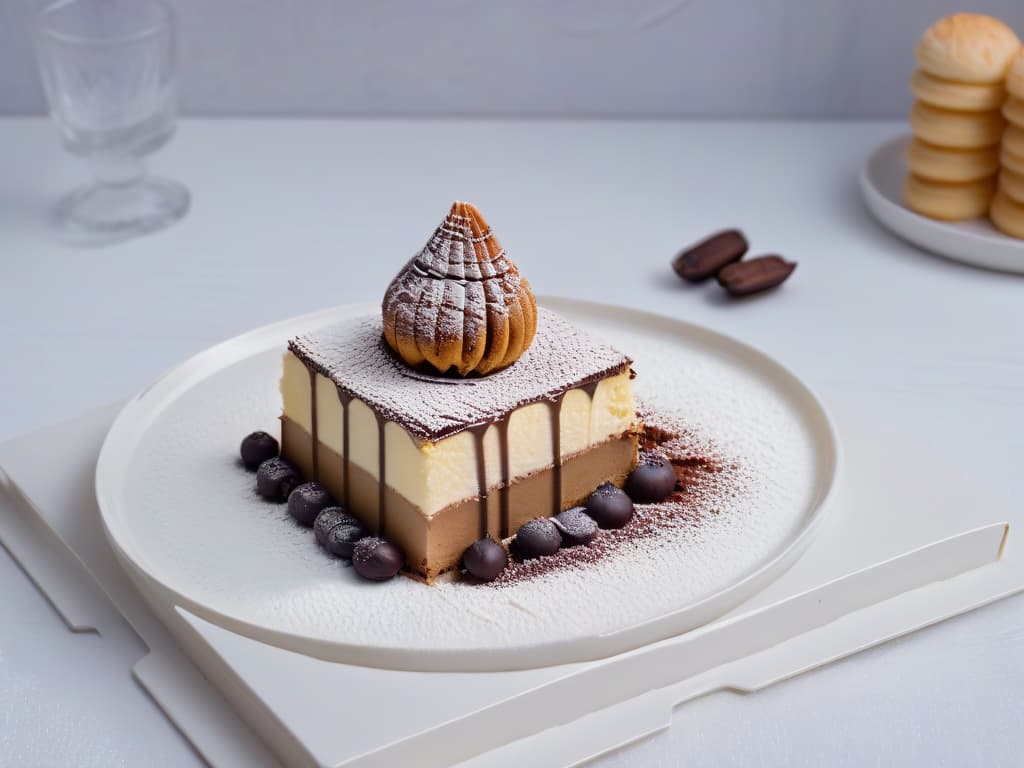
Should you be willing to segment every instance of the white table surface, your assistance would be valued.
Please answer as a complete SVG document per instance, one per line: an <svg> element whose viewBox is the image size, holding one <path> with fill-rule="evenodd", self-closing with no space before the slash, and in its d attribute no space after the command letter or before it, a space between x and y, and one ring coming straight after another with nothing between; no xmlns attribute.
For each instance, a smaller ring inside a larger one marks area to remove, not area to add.
<svg viewBox="0 0 1024 768"><path fill-rule="evenodd" d="M640 307L704 324L754 344L789 365L829 400L860 407L870 421L913 436L990 492L1017 503L1024 443L1024 278L972 269L922 253L878 229L860 204L855 177L872 147L905 129L900 122L551 122L190 120L152 165L188 183L194 204L186 220L161 234L102 249L74 249L56 243L43 222L46 206L85 174L59 147L53 129L42 119L0 119L0 441L134 393L168 367L212 343L256 326L333 304L377 299L396 270L423 242L457 197L479 205L536 291ZM1024 598L1015 598L751 696L718 693L679 709L673 729L595 762L601 766L736 765L1017 765L1024 717ZM9 558L0 552L0 766L190 765L198 760L157 711L117 680L126 670L92 635L71 635ZM728 301L715 285L687 286L676 279L667 264L680 247L726 225L744 228L755 252L779 252L801 264L790 282L773 294L741 302Z"/></svg>

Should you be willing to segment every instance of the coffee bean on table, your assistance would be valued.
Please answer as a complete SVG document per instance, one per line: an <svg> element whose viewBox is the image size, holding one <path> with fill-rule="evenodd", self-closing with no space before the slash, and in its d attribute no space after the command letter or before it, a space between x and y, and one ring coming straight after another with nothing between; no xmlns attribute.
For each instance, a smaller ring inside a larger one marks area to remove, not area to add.
<svg viewBox="0 0 1024 768"><path fill-rule="evenodd" d="M279 455L279 448L278 441L265 431L258 431L250 434L243 439L240 448L240 453L244 466L254 472L262 462Z"/></svg>
<svg viewBox="0 0 1024 768"><path fill-rule="evenodd" d="M390 579L398 573L404 563L404 559L397 547L387 540L374 536L361 538L354 546L352 558L353 567L357 574L366 579L376 581L384 581Z"/></svg>
<svg viewBox="0 0 1024 768"><path fill-rule="evenodd" d="M524 559L529 559L553 554L557 552L562 542L561 534L550 518L535 518L522 525L519 529L512 543L515 553Z"/></svg>
<svg viewBox="0 0 1024 768"><path fill-rule="evenodd" d="M610 482L606 482L597 488L584 502L585 511L602 529L613 529L622 528L632 519L634 512L633 502L627 493Z"/></svg>
<svg viewBox="0 0 1024 768"><path fill-rule="evenodd" d="M256 484L257 492L266 500L281 503L286 501L293 490L302 482L301 478L295 468L285 460L278 457L274 457L266 460L260 464L256 474Z"/></svg>
<svg viewBox="0 0 1024 768"><path fill-rule="evenodd" d="M717 281L733 296L745 296L773 288L779 285L789 277L798 265L794 262L787 262L779 255L765 255L727 266L717 274Z"/></svg>
<svg viewBox="0 0 1024 768"><path fill-rule="evenodd" d="M463 567L473 576L482 581L488 582L493 580L504 570L508 561L508 556L505 548L491 537L488 536L471 544L466 550L463 556Z"/></svg>
<svg viewBox="0 0 1024 768"><path fill-rule="evenodd" d="M558 529L562 538L562 546L570 547L590 544L597 537L598 523L587 512L583 507L578 506L564 510L555 516L552 521Z"/></svg>
<svg viewBox="0 0 1024 768"><path fill-rule="evenodd" d="M677 479L675 471L671 464L665 457L658 454L641 454L638 465L626 479L625 491L635 503L656 503L664 500L675 490Z"/></svg>
<svg viewBox="0 0 1024 768"><path fill-rule="evenodd" d="M717 233L681 252L674 259L672 265L677 274L687 281L696 282L704 280L714 275L725 266L741 259L750 246L740 230L731 229Z"/></svg>

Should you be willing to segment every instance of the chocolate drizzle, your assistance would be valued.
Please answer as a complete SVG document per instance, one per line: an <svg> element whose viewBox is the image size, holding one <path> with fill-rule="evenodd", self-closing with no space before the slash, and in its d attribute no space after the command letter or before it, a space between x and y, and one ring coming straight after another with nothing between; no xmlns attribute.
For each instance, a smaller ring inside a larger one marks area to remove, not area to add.
<svg viewBox="0 0 1024 768"><path fill-rule="evenodd" d="M488 488L486 474L486 465L484 447L484 436L489 425L483 424L472 429L471 433L474 439L479 499L479 537L484 538L489 531L488 508Z"/></svg>
<svg viewBox="0 0 1024 768"><path fill-rule="evenodd" d="M350 443L350 430L349 407L352 397L340 387L336 387L337 394L341 405L342 417L342 468L343 476L342 480L343 496L342 503L346 511L350 510L350 473L349 469Z"/></svg>
<svg viewBox="0 0 1024 768"><path fill-rule="evenodd" d="M500 508L500 519L497 534L502 539L511 536L511 483L509 433L510 414L492 423L497 430L500 455L501 478L497 490ZM550 438L552 449L552 496L551 515L557 515L561 510L562 494L561 409L566 392L562 392L545 402L549 412L551 429ZM473 435L477 478L479 509L479 533L480 539L490 533L489 500L484 439L487 431L492 424L485 423L472 426L468 431ZM592 401L599 382L592 382L582 387Z"/></svg>
<svg viewBox="0 0 1024 768"><path fill-rule="evenodd" d="M479 535L481 539L490 533L504 540L511 535L511 464L509 434L511 413L491 422L485 422L468 427L474 443L479 509ZM552 495L550 515L557 515L561 511L562 491L561 411L567 390L557 394L544 401L549 413L552 460ZM499 501L500 515L496 531L491 531L485 440L487 430L493 425L497 431L500 464L500 482L496 487ZM385 535L387 519L387 456L385 439L387 419L385 415L371 409L377 422L378 442L378 464L379 470L376 533L381 536ZM351 459L350 430L350 407L353 397L338 385L336 389L342 412L342 505L351 512L350 465ZM313 426L311 437L314 467L317 463L319 439L317 425L315 372L311 371L312 422ZM585 390L592 403L599 382L590 382L578 388Z"/></svg>
<svg viewBox="0 0 1024 768"><path fill-rule="evenodd" d="M312 369L308 369L310 384L311 416L311 428L312 448L311 452L312 468L312 480L319 480L318 453L319 442L318 433L317 394L316 384L317 372Z"/></svg>
<svg viewBox="0 0 1024 768"><path fill-rule="evenodd" d="M552 492L553 498L551 516L557 515L561 511L562 489L561 477L562 471L562 463L560 429L561 421L560 417L562 402L567 393L563 392L547 403L550 415L552 455Z"/></svg>
<svg viewBox="0 0 1024 768"><path fill-rule="evenodd" d="M381 537L385 536L386 524L386 464L385 433L386 419L374 410L378 428L378 465L379 469L377 533Z"/></svg>
<svg viewBox="0 0 1024 768"><path fill-rule="evenodd" d="M498 432L500 447L501 480L500 509L500 529L499 534L502 539L507 538L510 534L511 515L510 494L511 479L510 474L510 463L508 429L510 417L506 416L494 424Z"/></svg>

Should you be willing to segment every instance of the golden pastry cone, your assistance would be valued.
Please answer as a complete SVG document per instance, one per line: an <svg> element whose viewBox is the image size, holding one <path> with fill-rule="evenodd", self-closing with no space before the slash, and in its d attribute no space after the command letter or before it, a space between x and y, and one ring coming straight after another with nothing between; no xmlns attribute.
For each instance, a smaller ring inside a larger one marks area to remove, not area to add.
<svg viewBox="0 0 1024 768"><path fill-rule="evenodd" d="M382 304L384 339L405 363L418 369L428 365L441 373L485 375L514 363L534 340L537 318L536 302L529 285L501 246L479 211L469 203L457 202L422 250L402 269L389 286Z"/></svg>

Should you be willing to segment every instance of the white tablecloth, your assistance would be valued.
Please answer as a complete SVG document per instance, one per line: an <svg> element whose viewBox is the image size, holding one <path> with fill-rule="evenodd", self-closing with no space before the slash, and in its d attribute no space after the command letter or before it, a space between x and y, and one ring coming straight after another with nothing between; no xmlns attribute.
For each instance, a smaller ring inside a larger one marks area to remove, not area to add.
<svg viewBox="0 0 1024 768"><path fill-rule="evenodd" d="M265 323L338 303L374 300L458 198L476 202L536 291L644 308L707 325L760 347L797 371L826 399L860 407L871 422L913 437L990 492L1018 501L1024 441L1024 278L977 270L924 254L879 230L860 204L855 179L870 149L906 128L897 122L586 122L189 120L152 166L189 184L194 205L185 221L160 234L97 250L60 246L44 225L45 206L84 176L43 119L0 119L0 392L0 441L132 394L176 362L219 340ZM599 765L1017 765L1024 719L1024 598L1015 598L750 697L719 693L681 708L672 730L597 761ZM157 711L123 683L124 661L88 636L72 636L0 549L0 765L186 765L198 760ZM716 285L685 286L667 265L678 248L727 225L745 229L755 253L778 252L801 264L793 278L778 292L742 302L728 301Z"/></svg>

